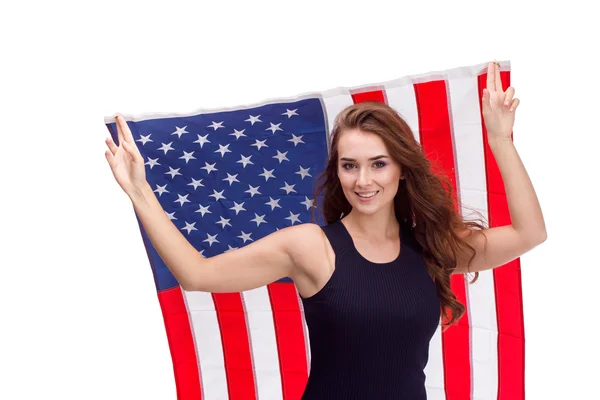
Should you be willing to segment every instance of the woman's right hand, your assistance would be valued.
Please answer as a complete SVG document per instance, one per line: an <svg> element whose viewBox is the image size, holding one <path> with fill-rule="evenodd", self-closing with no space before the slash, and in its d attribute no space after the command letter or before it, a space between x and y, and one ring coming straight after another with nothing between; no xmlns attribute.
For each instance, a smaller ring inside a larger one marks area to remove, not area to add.
<svg viewBox="0 0 600 400"><path fill-rule="evenodd" d="M145 184L147 185L144 162L143 158L134 140L131 132L126 122L121 115L117 115L116 120L118 135L119 147L115 144L110 136L105 141L108 147L105 155L114 176L119 185L130 198L137 192L141 191Z"/></svg>

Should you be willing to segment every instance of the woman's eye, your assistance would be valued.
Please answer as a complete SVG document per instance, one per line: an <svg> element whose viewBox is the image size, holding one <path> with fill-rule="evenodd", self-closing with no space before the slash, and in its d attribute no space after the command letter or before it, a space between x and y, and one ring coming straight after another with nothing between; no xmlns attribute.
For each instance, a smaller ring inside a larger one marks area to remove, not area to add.
<svg viewBox="0 0 600 400"><path fill-rule="evenodd" d="M347 170L352 168L353 166L353 164L348 163L344 163L342 167Z"/></svg>
<svg viewBox="0 0 600 400"><path fill-rule="evenodd" d="M378 163L377 161L374 165L378 168L383 168L385 165L385 163L380 161Z"/></svg>

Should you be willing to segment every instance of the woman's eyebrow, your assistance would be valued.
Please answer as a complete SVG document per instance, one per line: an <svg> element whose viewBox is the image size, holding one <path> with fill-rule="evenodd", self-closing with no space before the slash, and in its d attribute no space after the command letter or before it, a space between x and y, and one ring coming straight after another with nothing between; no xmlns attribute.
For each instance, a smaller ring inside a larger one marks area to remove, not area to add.
<svg viewBox="0 0 600 400"><path fill-rule="evenodd" d="M373 157L369 158L369 161L372 161L384 158L389 158L388 156L384 155L380 155ZM343 157L339 159L342 161L355 161L357 160L347 157Z"/></svg>

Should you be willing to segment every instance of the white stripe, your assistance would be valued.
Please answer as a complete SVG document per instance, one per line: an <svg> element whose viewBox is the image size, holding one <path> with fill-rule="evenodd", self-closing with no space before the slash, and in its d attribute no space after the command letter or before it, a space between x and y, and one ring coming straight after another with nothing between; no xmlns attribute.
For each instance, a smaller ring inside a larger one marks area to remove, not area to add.
<svg viewBox="0 0 600 400"><path fill-rule="evenodd" d="M302 300L298 291L296 290L297 294L297 298L299 306L301 313L304 338L305 347L307 359L307 370L310 375L310 362L311 358L310 345L310 340L308 328L306 321Z"/></svg>
<svg viewBox="0 0 600 400"><path fill-rule="evenodd" d="M482 214L484 218L488 219L485 161L478 91L478 82L476 77L459 77L448 80L449 94L451 107L456 158L458 191L461 199L463 217L468 220L478 216L466 207L474 209ZM496 399L498 386L498 364L496 306L493 275L492 271L483 271L475 284L467 284L468 309L470 318L472 385L472 396L479 399Z"/></svg>
<svg viewBox="0 0 600 400"><path fill-rule="evenodd" d="M345 108L350 105L355 104L354 103L349 91L345 91L338 94L334 96L327 97L323 97L323 101L325 108L326 116L328 125L327 130L327 138L328 148L331 139L330 137L334 124L335 117Z"/></svg>
<svg viewBox="0 0 600 400"><path fill-rule="evenodd" d="M427 390L427 398L431 400L446 400L445 394L443 352L441 326L441 317L440 322L430 342L429 349L429 357L428 362L424 370L426 377L425 385Z"/></svg>
<svg viewBox="0 0 600 400"><path fill-rule="evenodd" d="M386 94L388 102L388 105L395 109L409 125L417 142L420 143L419 126L418 109L416 99L414 86L410 84L403 86L386 88Z"/></svg>
<svg viewBox="0 0 600 400"><path fill-rule="evenodd" d="M228 398L228 392L223 353L223 349L217 316L213 300L210 293L194 291L190 292L183 291L190 316L192 327L198 358L199 366L201 373L201 385L205 399L223 399Z"/></svg>
<svg viewBox="0 0 600 400"><path fill-rule="evenodd" d="M242 296L246 312L251 351L253 362L254 374L258 399L282 399L283 397L276 336L272 309L267 287L263 286L256 289L243 292Z"/></svg>

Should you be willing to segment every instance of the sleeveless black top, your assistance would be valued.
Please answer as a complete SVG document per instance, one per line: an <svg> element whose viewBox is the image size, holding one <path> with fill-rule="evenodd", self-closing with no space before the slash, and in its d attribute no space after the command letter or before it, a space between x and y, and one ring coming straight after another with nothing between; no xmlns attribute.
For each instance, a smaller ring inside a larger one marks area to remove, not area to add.
<svg viewBox="0 0 600 400"><path fill-rule="evenodd" d="M311 356L311 370L302 400L325 399L378 399L400 399L419 400L426 399L424 368L428 361L429 343L440 321L440 301L435 284L427 272L420 246L414 239L411 228L404 224L400 225L401 250L399 255L394 261L387 263L374 263L367 260L357 251L350 235L341 221L322 227L336 255L335 269L330 279L320 291L308 298L302 298L309 333Z"/></svg>

